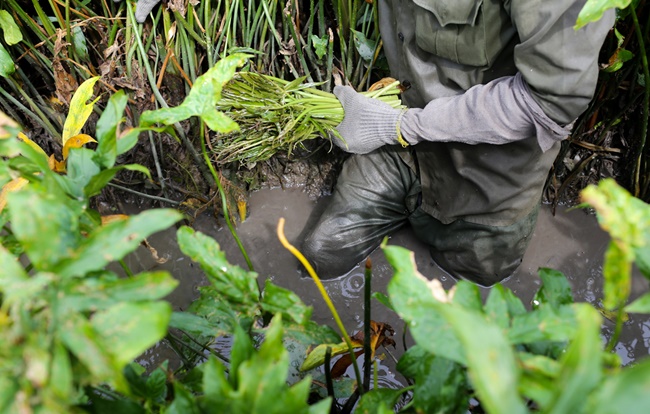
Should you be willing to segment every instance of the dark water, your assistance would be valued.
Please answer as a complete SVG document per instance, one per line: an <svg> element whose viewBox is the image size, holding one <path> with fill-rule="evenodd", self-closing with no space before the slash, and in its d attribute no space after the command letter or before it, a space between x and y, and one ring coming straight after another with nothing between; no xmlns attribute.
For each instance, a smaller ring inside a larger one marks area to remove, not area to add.
<svg viewBox="0 0 650 414"><path fill-rule="evenodd" d="M570 210L559 208L554 217L544 205L522 267L503 284L514 291L528 306L541 283L536 271L541 267L549 267L563 272L572 284L575 301L584 301L597 305L602 297L602 270L603 256L609 242L608 235L598 227L595 217L582 210ZM270 278L273 282L296 292L305 303L314 307L314 319L319 323L336 326L333 319L312 280L301 277L297 260L281 246L276 235L276 227L280 217L286 218L285 233L290 242L299 247L299 235L314 210L322 207L322 201L315 200L299 189L285 189L261 190L251 195L249 202L249 217L237 226L238 233L261 279ZM206 283L200 270L177 250L174 229L153 236L149 241L168 262L158 265L143 247L128 260L133 271L161 268L168 270L181 282L179 287L169 298L176 308L185 309L197 295L196 287ZM358 267L338 279L323 282L350 334L363 328L363 269ZM625 364L648 355L650 348L650 318L645 315L630 315L616 350ZM399 245L414 251L419 271L428 278L439 278L447 289L454 285L453 279L446 275L430 260L427 248L415 239L409 227L405 227L390 238L389 244ZM223 222L218 222L212 217L202 216L194 224L195 228L215 238L225 252L230 262L246 267L244 259ZM372 319L390 324L396 331L397 349L391 351L397 358L404 351L400 341L404 325L395 314L373 300ZM373 266L373 291L385 292L392 272L379 249L371 255ZM390 355L383 355L384 359L380 364L380 385L387 386L401 382L403 378L395 372ZM161 345L148 353L141 361L152 365L167 358L175 358L170 350ZM632 300L648 290L648 282L636 272L632 289ZM610 335L613 324L605 320L604 339ZM485 297L490 289L481 288Z"/></svg>

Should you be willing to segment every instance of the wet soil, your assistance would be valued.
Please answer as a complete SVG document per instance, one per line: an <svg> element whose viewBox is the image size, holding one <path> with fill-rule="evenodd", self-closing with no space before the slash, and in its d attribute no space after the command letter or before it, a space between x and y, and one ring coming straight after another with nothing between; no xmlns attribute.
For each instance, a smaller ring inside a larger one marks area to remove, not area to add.
<svg viewBox="0 0 650 414"><path fill-rule="evenodd" d="M541 283L536 271L543 266L564 272L572 286L575 300L588 302L597 306L602 297L602 266L604 253L609 242L609 236L598 227L595 217L584 210L559 207L553 216L550 206L543 206L538 222L522 264L516 273L504 283L528 306ZM314 198L301 188L259 190L249 196L249 217L237 226L238 233L261 280L269 278L277 284L294 291L309 305L314 307L315 322L335 326L334 321L312 280L304 277L298 262L278 241L276 229L280 217L286 218L285 233L290 242L298 246L300 233L311 217L317 214L327 201L327 197ZM155 263L147 249L141 248L127 260L133 271L156 269L166 269L180 280L180 286L168 297L177 309L185 309L197 296L196 287L207 283L198 266L182 255L176 244L174 228L150 237L149 242L167 262L163 264ZM358 266L347 274L336 279L324 281L324 285L339 312L348 331L352 333L363 328L363 268ZM630 315L616 350L625 365L650 354L650 317L643 315ZM407 224L390 238L389 244L403 246L414 252L419 271L428 278L439 278L448 289L456 282L436 266L430 258L426 246L417 240ZM215 238L220 244L230 262L246 268L245 262L227 227L212 216L205 214L195 219L194 228ZM390 324L396 331L397 348L390 351L397 359L404 349L402 342L403 324L395 313L373 300L372 307L372 319ZM393 272L380 251L371 254L373 269L372 291L384 292ZM389 354L380 366L381 382L385 386L404 380L396 373ZM141 362L152 365L165 359L175 359L173 352L161 345L144 356ZM647 281L635 271L631 299L635 298L649 290ZM603 328L604 340L611 334L614 325L606 319ZM490 289L480 288L485 298Z"/></svg>

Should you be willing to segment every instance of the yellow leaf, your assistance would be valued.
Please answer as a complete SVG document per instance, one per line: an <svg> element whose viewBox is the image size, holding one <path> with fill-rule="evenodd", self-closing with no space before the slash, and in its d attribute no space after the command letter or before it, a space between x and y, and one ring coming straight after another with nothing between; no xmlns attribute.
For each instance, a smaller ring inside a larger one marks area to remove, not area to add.
<svg viewBox="0 0 650 414"><path fill-rule="evenodd" d="M88 135L84 134L78 134L69 138L65 143L62 152L64 160L67 160L68 155L71 148L79 148L85 144L91 142L98 142Z"/></svg>
<svg viewBox="0 0 650 414"><path fill-rule="evenodd" d="M18 136L18 138L27 144L35 150L43 155L43 156L47 158L47 154L45 152L39 145L34 142L23 133L19 131Z"/></svg>
<svg viewBox="0 0 650 414"><path fill-rule="evenodd" d="M127 215L121 214L117 214L115 215L111 215L101 216L101 225L105 225L112 222L124 220L128 219L130 217Z"/></svg>
<svg viewBox="0 0 650 414"><path fill-rule="evenodd" d="M85 104L93 95L93 87L100 77L98 76L89 79L81 84L70 101L70 107L68 115L65 122L62 137L62 143L65 145L70 138L79 134L83 126L92 112L94 104L99 98L97 98L89 104Z"/></svg>
<svg viewBox="0 0 650 414"><path fill-rule="evenodd" d="M7 201L6 200L6 196L11 192L19 190L25 186L29 181L21 177L18 177L9 182L5 184L0 192L0 213L6 205Z"/></svg>
<svg viewBox="0 0 650 414"><path fill-rule="evenodd" d="M62 173L66 172L66 164L67 163L58 161L54 156L54 154L52 154L48 159L48 167L53 171L58 173Z"/></svg>

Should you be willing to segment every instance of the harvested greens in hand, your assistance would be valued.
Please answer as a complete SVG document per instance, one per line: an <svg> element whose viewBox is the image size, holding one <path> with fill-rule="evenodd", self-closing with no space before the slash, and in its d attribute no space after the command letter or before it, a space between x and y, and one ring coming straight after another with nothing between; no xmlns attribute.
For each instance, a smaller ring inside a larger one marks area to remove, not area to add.
<svg viewBox="0 0 650 414"><path fill-rule="evenodd" d="M239 72L223 87L221 100L217 103L217 109L224 112L239 125L240 130L227 134L217 134L212 143L215 161L219 163L239 162L253 162L266 160L279 151L287 151L289 156L296 146L307 140L322 137L328 139L341 139L335 128L343 119L344 113L342 106L334 94L316 89L317 84L303 83L305 78L300 78L290 82L270 76L249 72ZM381 100L396 108L401 108L399 82L395 81L380 89L363 93L364 95Z"/></svg>

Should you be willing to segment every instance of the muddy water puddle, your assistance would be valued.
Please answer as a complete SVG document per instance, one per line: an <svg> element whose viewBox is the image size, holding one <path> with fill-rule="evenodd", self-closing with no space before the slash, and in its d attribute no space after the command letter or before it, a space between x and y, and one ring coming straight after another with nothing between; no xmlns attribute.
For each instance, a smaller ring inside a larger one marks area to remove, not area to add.
<svg viewBox="0 0 650 414"><path fill-rule="evenodd" d="M536 271L543 266L564 272L572 286L575 300L588 302L597 305L602 296L602 265L609 238L598 226L595 217L582 210L558 208L554 217L548 207L544 205L523 262L518 271L503 284L529 305L541 283ZM285 235L290 242L299 247L302 229L324 206L326 199L314 200L299 188L261 190L252 194L249 200L249 215L245 222L238 224L237 231L261 280L269 278L278 285L290 289L299 295L305 303L314 307L313 319L317 322L335 327L334 321L312 280L304 277L298 262L278 241L276 229L280 217L286 218ZM145 249L141 248L129 258L129 266L135 271L162 269L170 271L181 283L169 299L177 309L185 309L197 296L196 288L207 283L199 268L180 253L175 241L175 230L171 229L151 237L149 243L168 261L163 264L156 263ZM363 268L358 266L345 276L323 282L348 331L352 334L363 327ZM650 353L650 318L645 315L630 315L616 349L625 365ZM430 258L426 246L415 239L408 225L390 237L389 244L399 245L413 251L419 271L427 277L440 279L446 288L450 288L455 282L435 265ZM194 228L211 236L218 241L230 262L247 268L243 257L224 223L206 215L195 220ZM396 330L397 348L389 351L396 359L405 351L402 342L403 324L396 314L372 299L372 319L389 324ZM371 256L373 273L372 290L384 293L393 272L378 249ZM395 371L391 355L385 354L380 366L380 385L387 386L403 382L403 378ZM176 358L171 350L161 345L148 352L140 362L151 365L163 360ZM637 272L634 277L631 300L649 290L648 283ZM604 336L608 337L614 325L605 320ZM227 348L228 340L222 340L218 345ZM484 299L490 290L481 288Z"/></svg>

